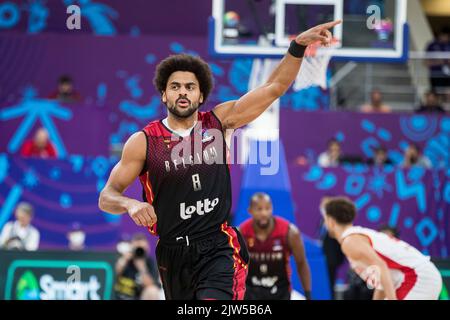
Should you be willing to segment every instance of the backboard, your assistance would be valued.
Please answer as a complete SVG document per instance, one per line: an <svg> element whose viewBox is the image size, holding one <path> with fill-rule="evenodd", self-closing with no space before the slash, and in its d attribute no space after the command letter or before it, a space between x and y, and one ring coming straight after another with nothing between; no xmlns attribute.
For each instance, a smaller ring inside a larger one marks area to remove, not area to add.
<svg viewBox="0 0 450 320"><path fill-rule="evenodd" d="M333 36L341 41L339 46L333 53L333 58L339 60L397 62L405 61L408 56L407 0L213 0L212 15L209 21L209 51L212 56L224 58L244 56L251 57L280 57L285 54L291 37L318 24L342 18L343 23L333 29Z"/></svg>

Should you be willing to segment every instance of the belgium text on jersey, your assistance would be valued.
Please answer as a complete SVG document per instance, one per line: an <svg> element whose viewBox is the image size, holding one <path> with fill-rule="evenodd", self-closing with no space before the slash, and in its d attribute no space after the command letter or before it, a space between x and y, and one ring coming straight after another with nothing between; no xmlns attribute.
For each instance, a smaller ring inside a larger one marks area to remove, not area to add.
<svg viewBox="0 0 450 320"><path fill-rule="evenodd" d="M202 129L200 122L194 134L183 138L176 135L172 135L170 140L173 145L171 149L170 159L165 160L165 170L168 172L189 166L206 163L211 165L216 164L261 164L261 175L274 175L278 173L280 160L280 152L279 141L269 138L276 135L268 129L264 131L265 136L261 134L260 130L244 129L230 130L222 131L214 128Z"/></svg>

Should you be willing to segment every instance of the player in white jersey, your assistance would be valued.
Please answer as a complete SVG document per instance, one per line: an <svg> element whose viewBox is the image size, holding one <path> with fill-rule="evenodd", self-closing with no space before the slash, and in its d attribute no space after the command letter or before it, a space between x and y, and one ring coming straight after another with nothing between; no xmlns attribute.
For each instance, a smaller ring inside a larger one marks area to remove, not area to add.
<svg viewBox="0 0 450 320"><path fill-rule="evenodd" d="M442 278L439 272L429 258L405 242L377 231L352 225L356 215L355 205L348 198L338 197L336 198L329 198L322 204L321 209L324 216L325 224L331 236L339 242L343 252L348 259L352 268L367 284L375 289L373 299L404 300L437 300L442 289Z"/></svg>

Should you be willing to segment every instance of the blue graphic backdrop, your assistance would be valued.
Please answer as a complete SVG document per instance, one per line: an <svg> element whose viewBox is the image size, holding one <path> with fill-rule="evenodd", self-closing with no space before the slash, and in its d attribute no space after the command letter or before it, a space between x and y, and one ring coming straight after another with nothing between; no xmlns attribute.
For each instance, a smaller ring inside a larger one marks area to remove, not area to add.
<svg viewBox="0 0 450 320"><path fill-rule="evenodd" d="M288 163L295 163L298 157L303 157L308 164L315 164L320 153L326 149L327 142L332 138L337 139L341 144L344 155L359 156L364 160L369 159L373 156L374 148L380 146L387 147L389 157L396 166L403 161L403 152L409 143L415 143L422 149L424 154L431 160L434 168L450 168L450 116L422 115L402 113L384 114L365 114L353 112L297 112L287 108L280 113L280 135L286 147L286 154Z"/></svg>
<svg viewBox="0 0 450 320"><path fill-rule="evenodd" d="M86 158L82 156L70 156L66 161L56 160L47 161L28 159L0 154L0 230L7 221L13 219L15 207L19 201L28 201L35 207L35 215L33 223L41 233L40 248L64 248L67 244L66 234L76 222L87 233L86 244L88 248L103 248L112 249L120 238L120 216L103 213L98 209L98 194L105 183L115 159L109 159L102 156L91 158Z"/></svg>
<svg viewBox="0 0 450 320"><path fill-rule="evenodd" d="M252 63L252 59L240 59L229 61L220 61L208 59L206 52L205 39L197 37L184 38L182 43L176 37L146 36L137 40L131 37L107 38L98 38L90 36L75 36L69 37L58 34L29 36L8 34L0 37L0 46L3 50L0 71L2 78L9 79L4 84L4 90L0 90L0 123L3 133L0 137L0 152L17 153L26 139L31 137L38 125L47 128L61 158L71 154L96 155L108 155L109 145L123 142L134 132L145 126L151 120L165 116L166 111L160 100L160 95L153 87L152 80L156 63L170 54L185 52L204 57L210 65L215 79L215 88L204 108L207 109L225 101L237 99L247 92ZM314 87L299 92L289 91L281 100L282 109L305 110L314 110L327 108L329 100L328 93ZM75 88L83 98L82 102L75 104L62 104L44 99L56 88L56 79L63 73L69 73L75 81Z"/></svg>
<svg viewBox="0 0 450 320"><path fill-rule="evenodd" d="M450 230L449 220L450 206L450 170L425 170L421 168L412 168L408 170L397 169L393 167L377 168L371 168L363 166L353 166L331 169L325 169L315 166L300 166L290 165L290 172L297 223L309 236L318 237L321 218L319 211L320 199L324 196L331 196L344 195L354 200L358 210L357 224L376 229L385 223L400 230L400 237L426 254L438 257L448 257L450 245L448 234Z"/></svg>
<svg viewBox="0 0 450 320"><path fill-rule="evenodd" d="M180 8L186 5L185 0L173 0L169 2L161 0L133 0L132 2L119 0L3 0L0 3L0 31L18 31L30 34L38 34L46 32L68 32L66 21L69 15L66 11L70 5L78 5L81 10L81 29L71 34L81 33L112 37L124 34L137 37L143 34L156 33L163 34L206 35L206 27L207 19L211 14L211 1L193 2L189 4L189 10L196 13L196 19L192 19L181 28L172 22L186 18L185 10L173 10L173 8ZM161 12L170 12L171 20L167 19L167 15L161 14Z"/></svg>

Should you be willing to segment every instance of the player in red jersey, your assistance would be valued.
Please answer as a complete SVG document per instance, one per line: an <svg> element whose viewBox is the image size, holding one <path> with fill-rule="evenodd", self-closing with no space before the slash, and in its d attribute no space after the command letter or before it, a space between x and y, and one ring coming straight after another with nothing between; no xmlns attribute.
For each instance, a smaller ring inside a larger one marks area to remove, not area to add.
<svg viewBox="0 0 450 320"><path fill-rule="evenodd" d="M291 296L291 284L290 277L291 273L289 261L290 256L293 255L296 263L298 274L301 280L307 300L311 298L311 279L309 266L306 259L304 248L300 232L297 227L288 221L272 214L273 208L270 196L264 193L256 193L251 199L249 210L252 217L240 225L239 229L246 240L250 256L250 261L247 282L247 286L245 298L249 300L289 300Z"/></svg>
<svg viewBox="0 0 450 320"><path fill-rule="evenodd" d="M155 85L168 112L167 118L149 123L143 130L132 135L125 144L121 159L112 171L99 199L99 206L103 211L115 214L128 213L137 225L148 227L151 232L160 236L156 251L157 261L166 299L244 299L248 253L238 231L226 224L231 206L231 181L226 156L228 152L226 142L233 131L255 120L276 100L286 92L297 77L307 46L319 42L323 45L331 45L332 35L329 29L341 22L337 21L317 26L302 33L291 42L288 52L264 84L234 101L228 101L214 107L212 111L200 112L199 108L207 99L211 91L213 82L210 67L200 58L182 54L168 57L158 65L154 81ZM138 176L144 189L144 202L122 195L126 189Z"/></svg>

